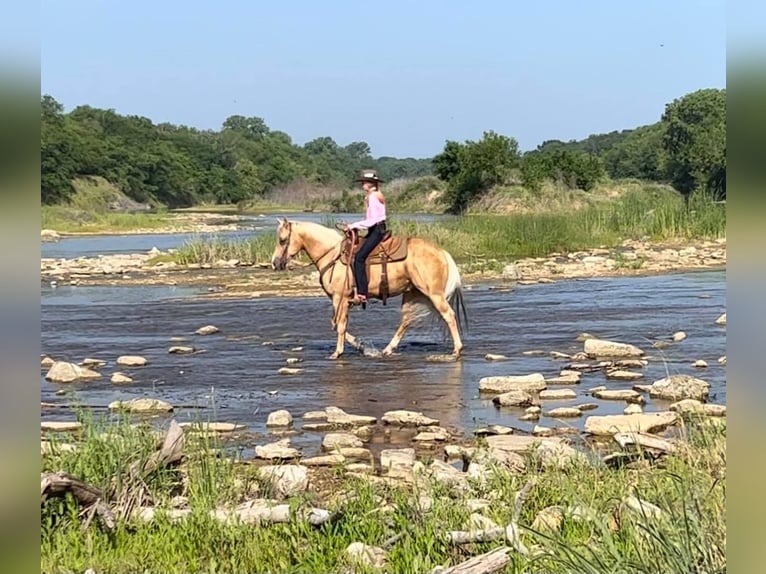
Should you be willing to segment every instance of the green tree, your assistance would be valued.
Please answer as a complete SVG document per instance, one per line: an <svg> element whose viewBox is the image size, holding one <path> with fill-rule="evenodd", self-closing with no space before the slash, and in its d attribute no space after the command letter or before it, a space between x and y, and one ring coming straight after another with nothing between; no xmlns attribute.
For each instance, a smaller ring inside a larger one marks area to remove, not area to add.
<svg viewBox="0 0 766 574"><path fill-rule="evenodd" d="M662 117L664 132L663 144L668 156L668 174L674 187L687 196L696 190L708 190L718 195L725 194L726 144L726 91L721 89L703 89L691 93L668 104Z"/></svg>

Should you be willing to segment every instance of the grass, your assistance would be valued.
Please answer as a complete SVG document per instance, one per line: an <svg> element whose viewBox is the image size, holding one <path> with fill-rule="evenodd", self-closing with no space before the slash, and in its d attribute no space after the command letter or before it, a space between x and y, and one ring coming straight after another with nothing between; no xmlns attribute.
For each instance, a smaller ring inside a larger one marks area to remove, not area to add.
<svg viewBox="0 0 766 574"><path fill-rule="evenodd" d="M615 470L598 465L576 463L565 470L537 468L530 458L526 473L512 474L497 465L486 482L470 481L464 493L431 481L418 487L381 485L345 475L343 468L333 471L333 488L311 490L288 501L293 509L312 504L332 511L342 510L338 520L318 528L297 521L266 526L220 523L208 511L221 505L234 505L246 499L272 496L251 465L234 463L221 453L219 441L199 439L186 444L186 458L179 467L157 471L140 484L111 482L111 476L120 476L133 460L144 460L156 447L156 437L146 425L131 425L129 420L95 420L81 413L85 424L76 452L60 451L42 458L42 471L64 470L107 491L109 504L129 496L166 509L174 496L186 496L192 512L188 519L175 524L161 516L150 525L130 518L120 519L116 531L108 535L95 521L86 528L71 499L51 500L41 509L41 572L83 571L89 567L104 573L133 571L194 572L338 572L348 565L344 548L356 541L376 546L401 533L389 550L385 572L427 572L439 565L454 564L503 544L490 542L454 547L443 541L447 530L464 530L470 513L466 500L480 498L491 502L483 514L503 527L511 520L516 492L530 479L536 481L518 519L523 543L537 552L529 556L514 554L504 572L725 572L725 503L726 427L691 421L683 428L689 445L659 463ZM566 510L577 507L588 509L589 520L576 520L568 512L561 529L551 533L535 532L531 526L539 510L554 505ZM630 493L663 509L659 520L617 511L620 502ZM431 497L434 506L427 513L413 503L417 495Z"/></svg>

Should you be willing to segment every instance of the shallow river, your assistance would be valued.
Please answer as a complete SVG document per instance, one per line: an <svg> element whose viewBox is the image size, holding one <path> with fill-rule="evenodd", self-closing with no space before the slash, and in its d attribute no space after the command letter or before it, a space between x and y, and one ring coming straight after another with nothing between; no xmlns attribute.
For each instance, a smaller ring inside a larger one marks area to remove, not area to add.
<svg viewBox="0 0 766 574"><path fill-rule="evenodd" d="M548 377L556 376L568 361L550 358L549 351L573 353L583 350L575 338L582 332L637 345L646 351L649 363L640 382L648 384L671 373L695 374L711 383L711 402L726 404L726 370L716 360L726 353L725 328L714 323L725 310L726 283L724 270L645 277L576 280L499 290L488 285L476 285L465 293L471 321L463 359L456 363L435 363L424 360L430 355L450 351L451 345L427 330L411 330L394 358L368 358L348 348L344 359L334 362L325 359L334 347L330 302L323 298L219 300L205 298L204 289L176 287L42 287L41 351L55 358L78 362L88 356L108 361L102 380L72 385L51 384L41 376L41 401L64 404L70 399L55 393L60 388L73 389L79 401L101 410L112 400L151 396L176 404L176 420L218 420L246 424L254 433L264 433L268 412L284 408L294 414L299 429L301 413L334 405L353 413L380 416L387 410L403 408L422 411L448 428L470 430L484 424L500 424L530 431L535 424L518 420L524 409L496 408L489 397L477 395L480 378L490 375L541 373ZM386 308L378 303L352 312L349 328L373 347L384 348L399 321L399 300L390 301ZM543 416L538 425L582 427L587 415L622 413L625 402L594 400L583 391L602 384L610 388L630 388L633 383L607 381L602 371L584 374L581 384L571 387L579 393L576 400L544 401L543 410L586 402L597 402L600 407L577 419L554 420ZM116 367L114 360L123 353L146 356L148 365L138 368ZM294 446L304 447L304 456L317 451L318 435L310 432L293 438ZM290 355L303 358L299 375L276 374ZM654 341L667 340L678 330L686 331L688 339L660 350L651 348ZM42 419L71 420L74 415L66 409L43 410ZM108 381L115 370L129 372L134 384L117 386ZM192 345L201 352L191 355L167 354L171 345ZM196 336L193 331L206 324L215 324L222 332L211 336ZM484 360L485 353L502 353L511 359L502 363ZM667 408L667 404L649 400L645 411ZM710 368L698 369L691 365L696 359L705 359ZM532 349L546 352L541 355L523 355ZM170 341L171 337L186 337L186 342Z"/></svg>

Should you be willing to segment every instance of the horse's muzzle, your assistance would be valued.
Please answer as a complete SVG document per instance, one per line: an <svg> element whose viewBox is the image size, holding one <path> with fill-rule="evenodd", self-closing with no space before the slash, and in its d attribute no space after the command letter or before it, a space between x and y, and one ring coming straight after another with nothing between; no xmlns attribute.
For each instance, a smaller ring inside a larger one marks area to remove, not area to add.
<svg viewBox="0 0 766 574"><path fill-rule="evenodd" d="M272 265L272 269L275 271L281 271L285 270L287 266L286 262L283 258L277 257L272 259L271 263Z"/></svg>

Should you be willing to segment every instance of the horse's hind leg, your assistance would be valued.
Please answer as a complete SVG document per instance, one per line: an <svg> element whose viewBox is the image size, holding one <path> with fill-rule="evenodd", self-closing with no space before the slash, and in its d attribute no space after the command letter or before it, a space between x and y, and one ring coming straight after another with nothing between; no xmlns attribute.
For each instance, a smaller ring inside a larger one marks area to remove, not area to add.
<svg viewBox="0 0 766 574"><path fill-rule="evenodd" d="M384 355L391 355L398 346L406 332L416 317L415 306L420 298L422 303L427 304L424 300L424 296L419 292L415 291L407 291L403 293L402 310L402 317L399 326L391 340L382 353Z"/></svg>
<svg viewBox="0 0 766 574"><path fill-rule="evenodd" d="M428 296L431 301L446 323L448 327L453 340L453 353L457 358L461 354L463 346L460 335L455 314L453 310L442 293L435 293Z"/></svg>

